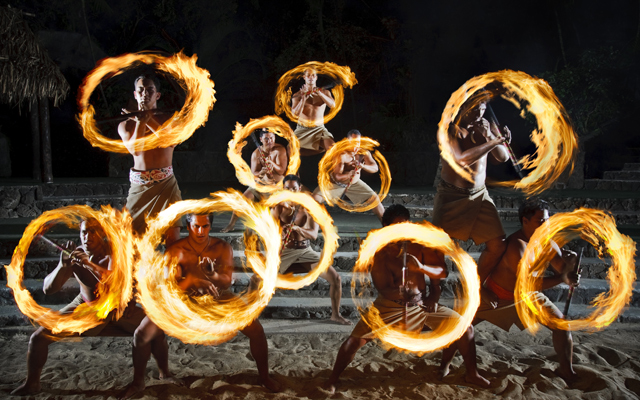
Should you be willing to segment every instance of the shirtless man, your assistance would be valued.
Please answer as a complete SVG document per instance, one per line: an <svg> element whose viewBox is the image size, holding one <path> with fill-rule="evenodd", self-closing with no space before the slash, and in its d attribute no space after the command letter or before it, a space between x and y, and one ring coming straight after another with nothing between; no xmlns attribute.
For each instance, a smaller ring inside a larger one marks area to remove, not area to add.
<svg viewBox="0 0 640 400"><path fill-rule="evenodd" d="M300 155L305 156L318 154L327 150L334 144L333 135L324 127L324 114L326 107L333 108L335 103L330 91L316 86L317 76L317 72L313 69L307 69L303 76L305 83L297 93L292 96L292 113L299 118L299 122L294 133L298 137L300 144Z"/></svg>
<svg viewBox="0 0 640 400"><path fill-rule="evenodd" d="M378 296L374 303L385 323L414 332L421 332L424 326L435 330L447 320L460 317L458 313L438 303L440 295L440 281L448 275L443 254L411 242L406 246L408 271L406 283L403 287L402 274L403 264L401 243L396 242L387 245L377 252L374 257L371 275L373 283L378 292ZM335 392L335 386L341 374L353 359L357 351L375 337L371 329L364 321L360 320L350 335L340 348L331 375L325 385L331 392ZM490 383L478 373L476 362L476 352L473 327L470 326L460 339L453 343L448 349L459 349L463 355L466 366L466 382L489 388ZM386 209L383 218L383 226L397 223L408 222L410 218L408 209L399 204L393 204ZM425 294L426 288L425 274L430 279L429 296ZM441 375L445 377L448 373L448 364L446 370L441 365Z"/></svg>
<svg viewBox="0 0 640 400"><path fill-rule="evenodd" d="M283 179L287 169L288 163L288 158L286 148L279 144L275 143L275 134L266 129L258 130L260 142L263 144L251 154L251 171L253 174L257 185L264 184L277 184ZM244 192L244 196L250 200L257 201L268 198L268 194L259 192L254 188L249 188ZM237 221L238 217L234 212L229 223L221 232L227 232L232 231Z"/></svg>
<svg viewBox="0 0 640 400"><path fill-rule="evenodd" d="M544 226L549 217L548 205L545 201L533 198L525 200L518 211L522 228L507 238L507 249L496 267L487 279L481 293L481 304L477 312L474 325L485 320L509 332L510 326L515 325L521 330L525 328L518 316L515 304L514 293L518 272L518 266L530 238L537 229ZM542 278L541 291L555 286L563 282L571 286L578 286L579 277L574 271L577 260L576 253L565 250L560 250L556 245L557 253L550 263L556 275ZM556 329L552 329L552 338L554 347L559 358L560 367L556 373L568 382L573 382L577 377L572 366L572 355L573 345L571 332ZM557 318L562 319L564 314L541 292L533 292L534 299ZM443 360L447 365L451 360Z"/></svg>
<svg viewBox="0 0 640 400"><path fill-rule="evenodd" d="M71 303L60 310L60 314L70 314L82 303L89 303L96 300L96 290L98 282L105 276L109 274L112 268L110 255L111 251L105 239L104 232L97 221L90 220L81 222L80 229L80 235L81 245L77 247L71 240L63 247L71 254L61 253L58 266L44 279L43 292L47 295L58 292L73 274L80 287L80 293ZM48 356L48 348L51 343L64 337L121 336L128 336L132 335L145 316L143 309L131 302L120 319L116 320L114 310L105 318L103 323L80 334L66 335L59 334L55 335L49 330L41 326L31 335L27 356L27 378L25 383L14 390L12 395L26 395L40 392L41 388L40 377ZM168 357L166 340L163 335L155 338L148 350L152 352L158 364L161 378L171 377L168 367ZM133 348L133 356L135 360L139 349Z"/></svg>
<svg viewBox="0 0 640 400"><path fill-rule="evenodd" d="M505 234L496 208L485 186L487 163L487 158L495 163L505 162L509 159L508 152L503 143L510 141L511 133L506 126L502 129L506 136L500 136L497 126L488 122L483 116L487 106L485 102L480 102L478 105L463 113L459 125L451 125L451 146L454 159L461 166L470 170L473 182L468 181L456 173L446 161L442 162L441 180L434 200L433 223L441 228L453 238L465 241L471 238L477 244L485 243L486 247L478 260L478 272L482 283L495 266L506 249Z"/></svg>
<svg viewBox="0 0 640 400"><path fill-rule="evenodd" d="M229 289L232 283L233 265L233 250L230 244L220 239L209 236L211 225L210 216L190 214L186 216L188 236L177 241L167 247L165 254L168 266L170 259L177 259L178 267L176 274L179 280L177 285L186 292L197 294L208 294L217 299L227 299L235 296ZM257 319L240 331L250 339L250 352L256 363L261 383L268 389L275 392L280 391L280 385L268 375L268 350L266 337L262 326ZM150 320L146 326L141 325L141 335L151 335L158 327ZM144 374L146 361L138 367Z"/></svg>
<svg viewBox="0 0 640 400"><path fill-rule="evenodd" d="M138 104L138 111L148 111L141 115L133 116L119 124L118 132L125 146L133 157L135 166L130 170L130 180L131 184L125 208L131 213L133 220L133 231L141 236L146 230L145 217L151 218L174 202L181 200L181 194L173 172L172 162L174 146L143 151L141 145L135 145L135 140L152 135L158 135L157 130L170 116L152 113L157 107L157 102L161 95L159 91L159 82L155 76L142 75L136 78L134 96ZM168 246L179 238L181 222L179 221L174 227L167 230L165 234L165 241ZM126 109L122 109L123 115L131 112Z"/></svg>
<svg viewBox="0 0 640 400"><path fill-rule="evenodd" d="M361 170L370 173L377 173L379 168L377 163L369 151L358 154L360 150L359 145L361 134L356 128L347 133L347 138L354 141L358 141L358 146L354 147L353 151L340 154L340 163L336 165L331 175L332 185L329 190L329 194L332 199L340 198L343 194L354 203L363 203L373 197L377 199L377 206L372 210L381 222L384 211L384 207L380 201L378 195L365 183L361 179ZM314 192L314 198L321 203L325 202L321 192L318 187Z"/></svg>
<svg viewBox="0 0 640 400"><path fill-rule="evenodd" d="M272 209L271 215L282 224L286 225L282 232L284 241L290 229L291 231L281 253L281 262L279 270L279 274L298 272L296 266L301 268L302 272L308 272L317 266L320 259L320 253L311 249L310 240L317 240L319 226L303 207L289 204L285 202L277 205ZM345 325L353 324L341 315L339 310L342 293L342 286L341 277L331 265L320 277L328 281L330 285L329 293L331 301L332 313L331 320L337 323ZM285 189L295 192L299 192L301 188L301 182L299 177L295 175L287 175L284 179L283 184ZM292 266L295 271L290 271Z"/></svg>

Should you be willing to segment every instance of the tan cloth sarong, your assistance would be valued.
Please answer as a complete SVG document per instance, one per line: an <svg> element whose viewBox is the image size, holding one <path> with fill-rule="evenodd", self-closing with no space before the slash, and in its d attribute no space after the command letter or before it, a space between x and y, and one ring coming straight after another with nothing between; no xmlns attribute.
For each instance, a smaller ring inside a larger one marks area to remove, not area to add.
<svg viewBox="0 0 640 400"><path fill-rule="evenodd" d="M483 297L475 317L476 322L487 321L499 327L508 332L512 325L516 325L521 331L526 328L522 323L518 315L514 299L510 300L499 299L497 308L493 309L487 300ZM532 294L534 301L540 303L550 313L559 313L559 310L547 296L540 292L533 292Z"/></svg>
<svg viewBox="0 0 640 400"><path fill-rule="evenodd" d="M320 253L317 252L311 249L311 247L308 247L303 249L283 248L281 255L281 261L279 269L279 273L284 274L291 265L297 263L316 263L320 261Z"/></svg>
<svg viewBox="0 0 640 400"><path fill-rule="evenodd" d="M471 238L477 244L481 244L498 237L505 235L497 210L485 186L473 189L460 188L441 180L437 188L437 193L434 200L433 217L433 224L443 229L447 234L453 238L465 241Z"/></svg>
<svg viewBox="0 0 640 400"><path fill-rule="evenodd" d="M143 234L147 227L145 218L152 218L173 203L182 200L181 193L174 175L173 175L159 182L154 182L142 185L131 183L127 199L126 208L131 214L133 221L132 223L133 231L139 234ZM179 219L175 226L182 226L182 221Z"/></svg>
<svg viewBox="0 0 640 400"><path fill-rule="evenodd" d="M342 186L339 184L332 181L327 194L331 197L331 201L339 199L344 192L348 199L355 204L360 204L365 202L372 197L378 195L369 186L360 179L352 184L345 193L346 185ZM320 190L316 188L316 192L320 192Z"/></svg>
<svg viewBox="0 0 640 400"><path fill-rule="evenodd" d="M320 150L320 143L322 139L334 139L333 135L327 130L323 124L322 125L311 127L306 127L298 124L294 133L297 137L299 141L301 149Z"/></svg>
<svg viewBox="0 0 640 400"><path fill-rule="evenodd" d="M88 337L101 336L131 336L146 316L144 311L141 307L135 306L129 306L120 319L115 320L115 309L103 320L104 322L80 334L74 334L70 336ZM78 293L78 296L69 304L60 310L60 314L70 314L80 305L84 302L82 295ZM70 335L59 335L60 337L64 336L67 337Z"/></svg>
<svg viewBox="0 0 640 400"><path fill-rule="evenodd" d="M410 306L406 308L407 322L407 330L413 332L418 332L422 331L423 327L427 326L433 330L437 330L442 324L450 320L460 318L460 314L449 308L438 304L436 312L432 313L427 312L422 306ZM405 306L394 302L383 297L379 296L373 304L378 310L382 319L385 324L400 327L404 325ZM369 339L375 338L371 328L361 319L354 328L350 336L358 338Z"/></svg>

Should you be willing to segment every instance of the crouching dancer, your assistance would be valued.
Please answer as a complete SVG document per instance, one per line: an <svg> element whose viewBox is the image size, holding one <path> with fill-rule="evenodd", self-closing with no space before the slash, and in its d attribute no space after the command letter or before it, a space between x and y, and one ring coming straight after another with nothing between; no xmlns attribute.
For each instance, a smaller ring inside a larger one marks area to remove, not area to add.
<svg viewBox="0 0 640 400"><path fill-rule="evenodd" d="M402 254L402 244L395 242L387 245L378 251L374 257L371 272L372 281L378 292L378 297L373 303L385 323L400 328L406 327L407 331L419 332L426 326L435 330L448 319L461 317L454 311L438 304L440 293L440 280L448 275L442 254L418 244L410 243L406 246L408 273L405 285L403 287L402 272L403 265ZM333 393L340 375L353 359L357 351L374 337L370 328L364 321L360 320L349 337L340 347L331 376L324 386ZM459 340L450 345L462 352L466 366L466 382L489 388L490 383L478 373L476 362L476 353L473 327L470 326ZM409 211L403 205L395 204L388 207L383 216L383 226L410 221ZM430 288L429 295L425 296L426 286L425 274L430 278Z"/></svg>
<svg viewBox="0 0 640 400"><path fill-rule="evenodd" d="M111 272L111 249L105 238L105 234L97 221L90 220L81 222L80 229L81 246L76 247L71 240L64 247L70 254L62 252L58 265L44 280L43 290L46 295L58 292L73 275L80 285L80 294L68 305L60 310L60 314L70 314L82 303L89 303L96 300L96 290L99 280ZM36 393L41 390L40 376L48 356L48 348L51 343L71 335L54 335L48 328L40 327L31 335L27 356L27 378L25 383L14 390L12 395L26 395ZM131 336L145 317L145 312L132 301L124 312L122 317L116 321L114 310L105 318L103 323L80 334L75 334L70 337L115 336ZM148 342L146 347L133 347L134 363L140 352L145 352L153 354L160 370L160 379L171 377L168 367L168 356L166 340L162 330Z"/></svg>

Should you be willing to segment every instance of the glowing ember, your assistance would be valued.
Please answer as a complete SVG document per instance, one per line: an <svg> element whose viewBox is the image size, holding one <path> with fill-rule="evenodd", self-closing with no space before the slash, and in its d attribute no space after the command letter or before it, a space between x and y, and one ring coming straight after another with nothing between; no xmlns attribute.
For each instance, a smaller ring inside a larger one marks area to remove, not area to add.
<svg viewBox="0 0 640 400"><path fill-rule="evenodd" d="M576 135L569 123L566 111L546 81L528 75L522 72L504 70L475 77L466 82L462 87L452 94L446 106L439 124L438 139L442 157L459 175L471 182L471 175L468 170L457 164L451 153L450 137L448 133L450 124L454 123L461 106L477 92L493 82L500 82L506 90L502 97L520 109L522 118L526 114L520 103L521 99L527 103L524 108L536 117L538 128L531 132L530 137L537 149L533 157L527 155L518 160L523 169L533 169L528 175L518 181L501 182L500 185L518 188L531 195L540 193L552 186L566 168L573 170L578 144Z"/></svg>
<svg viewBox="0 0 640 400"><path fill-rule="evenodd" d="M289 143L289 159L286 174L296 174L300 164L299 147L299 141L288 124L280 118L276 116L267 116L257 119L251 119L249 123L243 127L240 123L236 123L236 128L233 132L233 138L229 143L227 155L231 163L235 168L237 177L239 182L247 186L254 188L260 192L269 193L282 189L282 183L266 185L261 184L257 185L254 177L249 166L242 158L242 150L246 144L245 139L251 135L251 133L257 129L266 128L270 131L286 139Z"/></svg>
<svg viewBox="0 0 640 400"><path fill-rule="evenodd" d="M87 206L76 205L45 212L28 225L15 251L10 265L6 266L7 272L7 286L13 290L15 301L22 313L55 334L64 334L81 333L102 323L104 319L112 310L116 310L116 318L120 317L132 296L132 273L131 268L134 251L131 230L131 218L128 213L121 213L107 206L100 211L96 211ZM43 233L55 223L63 223L72 228L77 228L82 219L95 219L103 229L112 252L112 273L104 276L102 281L98 283L96 291L97 299L91 303L83 303L70 314L62 315L58 312L38 305L33 299L28 290L23 287L23 266L32 240Z"/></svg>
<svg viewBox="0 0 640 400"><path fill-rule="evenodd" d="M317 266L310 272L300 277L278 274L276 285L277 288L295 290L308 285L316 281L320 274L326 271L333 264L333 258L338 246L338 239L337 230L333 223L332 219L324 208L319 204L309 195L305 193L299 193L285 190L274 194L264 202L265 206L272 207L280 203L287 201L299 204L307 210L312 218L318 223L322 231L324 239L324 245L320 260ZM254 269L257 274L262 277L263 271ZM278 237L280 241L280 234Z"/></svg>
<svg viewBox="0 0 640 400"><path fill-rule="evenodd" d="M274 291L279 262L280 236L278 226L269 213L269 209L257 204L252 204L237 191L212 193L212 198L176 202L158 214L155 219L148 221L148 231L138 246L141 256L140 260L135 267L135 275L138 282L138 297L150 318L168 334L177 338L186 343L203 344L217 344L228 340L258 317L271 298ZM172 260L169 265L162 254L154 251L161 242L163 232L183 215L189 213L203 214L234 210L243 219L246 226L261 236L265 249L265 256L255 253L247 253L247 264L260 273L263 280L259 290L244 294L240 297L224 300L216 300L210 295L193 298L179 288L175 278L176 260ZM165 267L170 272L165 276Z"/></svg>
<svg viewBox="0 0 640 400"><path fill-rule="evenodd" d="M362 154L367 150L371 152L373 157L378 163L381 182L381 189L378 195L380 203L387 196L390 186L391 180L391 176L388 165L385 158L374 148L380 145L377 141L367 137L362 137L358 140L354 140L344 139L338 142L328 150L319 163L318 184L324 198L329 206L336 205L345 210L352 212L363 212L375 208L378 204L378 199L372 198L360 204L351 204L339 198L332 198L329 194L329 188L331 184L331 174L333 170L340 162L340 155L345 152L351 152L357 147L359 147L358 154Z"/></svg>
<svg viewBox="0 0 640 400"><path fill-rule="evenodd" d="M538 329L537 321L553 329L570 330L599 330L611 324L631 299L633 287L636 278L634 257L636 245L628 236L623 235L617 230L614 218L609 214L600 210L582 208L569 213L560 213L551 217L548 222L536 230L528 244L519 266L515 297L524 300L516 303L518 314L524 325L529 327L534 333ZM610 286L609 294L601 293L592 302L593 312L588 318L577 320L558 319L546 313L528 294L540 289L541 280L549 262L556 253L550 249L552 240L561 247L573 239L581 238L598 249L600 259L607 253L611 256L613 263L609 268L607 276Z"/></svg>
<svg viewBox="0 0 640 400"><path fill-rule="evenodd" d="M144 151L160 147L167 147L177 145L188 139L198 127L203 126L207 120L209 111L213 108L215 97L214 83L209 78L209 72L196 66L197 56L188 57L181 53L168 57L147 53L137 53L118 56L101 60L96 67L88 74L79 90L78 103L81 112L77 118L83 130L84 135L94 147L98 147L106 151L121 153L129 153L122 141L107 138L101 134L94 119L95 110L89 101L91 95L100 82L104 79L119 75L131 65L138 62L154 65L157 69L168 73L178 80L183 88L188 92L183 108L166 121L158 130L156 135L150 135L136 140L134 146Z"/></svg>
<svg viewBox="0 0 640 400"><path fill-rule="evenodd" d="M337 82L336 86L330 89L335 101L335 106L324 117L324 124L334 118L341 108L344 100L344 87L352 88L357 82L355 75L348 66L339 66L330 62L318 62L312 61L298 66L284 74L279 80L276 92L275 105L276 114L286 113L287 117L292 121L300 125L309 126L315 126L314 122L307 122L299 120L291 111L291 104L292 92L289 83L294 79L298 79L302 77L307 69L315 69L318 75L325 75Z"/></svg>
<svg viewBox="0 0 640 400"><path fill-rule="evenodd" d="M352 296L364 321L372 328L374 334L385 344L399 349L420 354L433 351L447 346L451 343L460 338L472 322L480 302L480 284L476 265L472 258L463 250L443 231L427 222L420 224L406 222L392 225L370 232L366 239L362 242L358 259L354 267L354 277L351 287ZM454 308L462 317L458 320L452 320L444 324L436 330L425 333L411 332L384 324L377 309L369 302L364 299L365 292L356 295L356 285L369 286L370 270L374 256L379 249L390 243L408 240L439 251L452 258L460 270L460 278L466 297L462 302L462 293L457 294Z"/></svg>

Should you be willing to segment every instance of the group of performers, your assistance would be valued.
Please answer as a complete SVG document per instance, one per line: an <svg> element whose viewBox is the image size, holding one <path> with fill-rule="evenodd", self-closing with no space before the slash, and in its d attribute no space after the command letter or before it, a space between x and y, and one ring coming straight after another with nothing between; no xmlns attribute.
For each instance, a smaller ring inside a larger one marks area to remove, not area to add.
<svg viewBox="0 0 640 400"><path fill-rule="evenodd" d="M490 383L477 368L473 325L486 320L508 331L512 324L524 329L516 311L514 293L518 263L531 236L549 217L549 206L538 198L524 201L519 211L521 229L506 238L496 208L485 186L487 161L504 162L509 158L503 144L511 139L509 129L501 126L506 135L499 135L498 127L484 119L485 102L466 110L451 130L454 160L472 172L472 181L460 177L445 161L435 200L433 222L453 238L486 245L477 265L482 285L482 302L474 322L460 338L443 351L440 376L448 375L452 359L459 350L465 362L467 383L489 388ZM445 321L461 317L455 311L440 304L440 280L448 276L444 254L415 243L395 243L384 246L374 257L371 274L378 296L374 303L385 323L418 333L427 327L436 330ZM131 186L126 205L133 218L133 232L142 235L146 229L145 220L182 198L172 168L173 147L144 150L136 147L136 139L154 135L167 118L153 112L161 95L159 83L154 76L144 75L136 78L134 96L140 111L119 125L118 131L134 160L130 175ZM180 240L180 223L165 232L165 260L178 260L177 285L192 296L209 295L221 300L237 296L230 291L234 266L232 246L224 240L210 236L212 216L189 214L186 218L188 235ZM80 247L68 242L55 270L44 279L44 293L55 293L73 274L80 285L80 295L60 313L71 313L81 303L94 301L97 283L111 268L110 247L97 221L85 220L80 227ZM121 319L115 319L113 311L102 324L77 336L112 336L133 335L134 379L121 396L128 398L145 389L144 375L148 359L153 355L160 371L160 378L179 384L183 383L169 371L167 341L164 333L132 299ZM375 173L379 167L371 154L356 147L342 154L332 173L330 196L345 196L355 203L378 199L373 211L384 226L410 220L409 210L401 205L392 205L385 210L374 191L361 180L360 172ZM299 119L295 133L301 144L301 155L317 154L334 146L334 137L323 125L325 108L336 105L330 91L316 86L317 72L309 68L304 74L304 85L292 98L291 110ZM303 273L313 270L320 260L320 254L310 247L318 234L318 225L303 207L282 203L272 208L271 214L283 227L283 244L279 274ZM275 135L267 129L258 132L260 145L251 155L251 169L257 184L282 183L285 190L306 191L298 175L285 175L288 161L287 148L275 142ZM32 335L27 356L27 380L11 394L24 395L41 391L40 375L47 358L48 345L62 337L41 327ZM361 320L339 349L333 370L325 386L333 392L340 375L363 345L374 338L371 328ZM250 347L262 384L271 391L279 391L281 385L269 376L267 339L260 323L257 319L241 331L250 338ZM543 279L543 289L565 282L577 286L578 276L573 272L577 258L575 253L561 249L551 263L556 275ZM553 343L560 362L559 375L569 382L576 378L572 365L572 340L570 332L553 330ZM351 325L339 312L342 289L341 277L332 266L320 276L329 282L332 310L331 321ZM535 299L560 318L563 314L541 293L534 293ZM269 195L250 188L243 194L250 199L259 201ZM223 233L234 229L237 217L233 214ZM356 143L361 134L353 129L347 136ZM323 194L317 189L311 193L317 201L324 202ZM409 274L403 278L403 257ZM254 278L249 286L259 284Z"/></svg>

